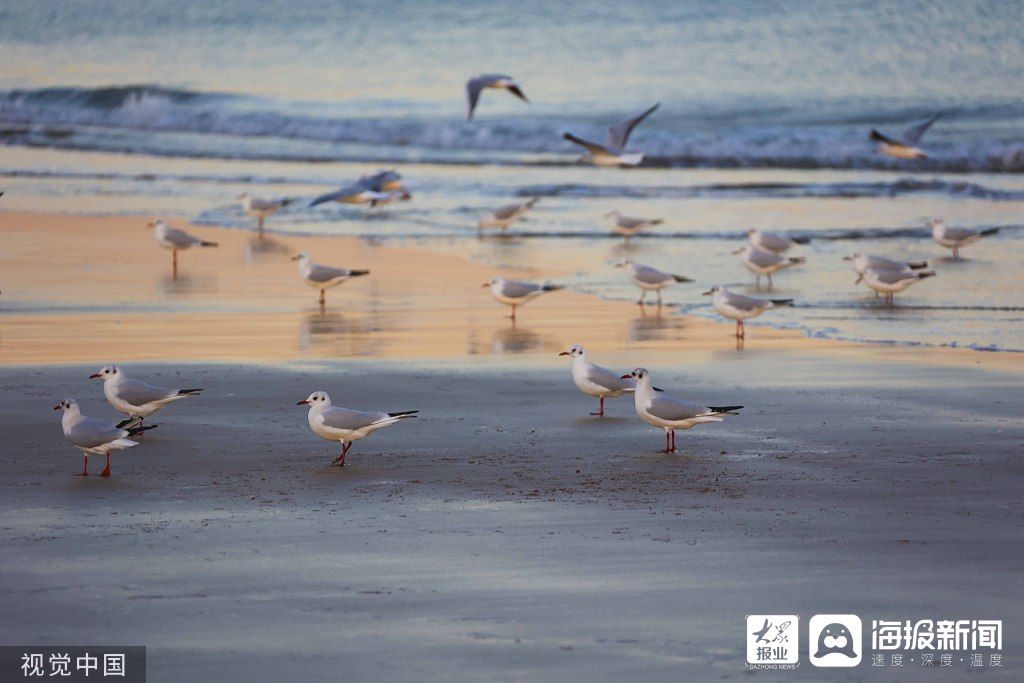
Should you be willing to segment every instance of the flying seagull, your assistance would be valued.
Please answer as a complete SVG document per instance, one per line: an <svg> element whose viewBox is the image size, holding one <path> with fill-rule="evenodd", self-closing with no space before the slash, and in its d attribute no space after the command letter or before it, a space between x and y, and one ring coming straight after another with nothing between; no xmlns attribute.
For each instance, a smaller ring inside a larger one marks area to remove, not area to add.
<svg viewBox="0 0 1024 683"><path fill-rule="evenodd" d="M927 154L917 146L925 133L942 114L936 113L926 120L903 131L898 138L887 136L874 129L871 130L870 139L879 142L878 152L900 159L927 159Z"/></svg>
<svg viewBox="0 0 1024 683"><path fill-rule="evenodd" d="M468 105L467 121L472 119L482 91L486 89L502 89L507 90L523 101L529 103L529 100L522 91L520 86L511 76L500 74L482 74L468 80L466 86Z"/></svg>
<svg viewBox="0 0 1024 683"><path fill-rule="evenodd" d="M644 155L638 152L626 152L626 146L631 133L639 124L659 107L660 103L653 106L641 114L624 120L609 127L605 143L601 144L589 141L568 132L563 133L563 138L585 148L589 154L591 162L599 166L637 166L642 162Z"/></svg>

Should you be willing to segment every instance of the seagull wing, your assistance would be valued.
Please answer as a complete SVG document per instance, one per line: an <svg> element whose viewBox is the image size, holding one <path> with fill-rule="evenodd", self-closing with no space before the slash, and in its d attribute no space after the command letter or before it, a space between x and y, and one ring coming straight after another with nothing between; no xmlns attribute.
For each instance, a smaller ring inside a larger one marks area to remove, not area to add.
<svg viewBox="0 0 1024 683"><path fill-rule="evenodd" d="M640 124L643 120L659 108L660 103L653 106L638 116L626 119L609 127L606 140L606 146L611 149L623 150L628 142L629 137L636 126Z"/></svg>
<svg viewBox="0 0 1024 683"><path fill-rule="evenodd" d="M563 134L563 138L583 147L593 154L602 153L611 153L608 149L602 145L586 140L568 132Z"/></svg>
<svg viewBox="0 0 1024 683"><path fill-rule="evenodd" d="M752 311L771 307L773 302L766 300L747 296L727 291L724 294L725 301L731 306L742 311Z"/></svg>
<svg viewBox="0 0 1024 683"><path fill-rule="evenodd" d="M200 243L200 239L178 228L168 227L164 234L164 238L173 244L177 247L185 247Z"/></svg>
<svg viewBox="0 0 1024 683"><path fill-rule="evenodd" d="M178 393L177 391L162 387L158 387L138 380L126 379L117 384L116 392L120 399L134 406L140 406L155 401L167 398Z"/></svg>
<svg viewBox="0 0 1024 683"><path fill-rule="evenodd" d="M324 425L332 428L348 430L358 430L384 420L391 419L387 412L375 413L363 412L342 408L332 407L322 413Z"/></svg>
<svg viewBox="0 0 1024 683"><path fill-rule="evenodd" d="M766 267L775 265L785 260L785 257L779 255L774 253L758 249L750 249L748 255L750 262L760 267Z"/></svg>
<svg viewBox="0 0 1024 683"><path fill-rule="evenodd" d="M510 218L516 214L524 206L520 204L510 204L498 208L493 213L495 218L502 220Z"/></svg>
<svg viewBox="0 0 1024 683"><path fill-rule="evenodd" d="M364 192L368 189L365 179L358 182L347 185L334 192L328 193L320 196L316 198L310 203L310 207L323 203L331 201L335 201Z"/></svg>
<svg viewBox="0 0 1024 683"><path fill-rule="evenodd" d="M533 283L518 281L507 280L503 282L502 295L512 298L519 298L527 296L544 288L540 285Z"/></svg>
<svg viewBox="0 0 1024 683"><path fill-rule="evenodd" d="M84 417L73 426L68 437L69 441L75 445L86 448L91 448L103 445L120 438L128 436L128 432L95 418L89 417Z"/></svg>
<svg viewBox="0 0 1024 683"><path fill-rule="evenodd" d="M316 264L311 264L306 275L306 279L319 283L324 283L338 278L351 276L352 271L348 269L339 268Z"/></svg>
<svg viewBox="0 0 1024 683"><path fill-rule="evenodd" d="M591 364L588 366L586 376L589 381L610 390L623 391L635 388L635 382L631 379L622 379L620 374L614 372L607 368L597 365Z"/></svg>
<svg viewBox="0 0 1024 683"><path fill-rule="evenodd" d="M634 269L634 277L644 283L653 285L661 283L674 278L672 275L651 267L637 265Z"/></svg>
<svg viewBox="0 0 1024 683"><path fill-rule="evenodd" d="M714 413L707 407L678 400L670 397L656 396L650 400L648 407L648 413L663 420L676 421L689 419Z"/></svg>
<svg viewBox="0 0 1024 683"><path fill-rule="evenodd" d="M903 131L902 136L902 140L906 145L916 146L925 133L935 122L942 114L936 113L925 121Z"/></svg>
<svg viewBox="0 0 1024 683"><path fill-rule="evenodd" d="M512 81L511 77L501 74L483 74L470 79L466 84L468 107L468 112L467 119L472 119L476 107L481 93L484 88L499 80L505 80Z"/></svg>

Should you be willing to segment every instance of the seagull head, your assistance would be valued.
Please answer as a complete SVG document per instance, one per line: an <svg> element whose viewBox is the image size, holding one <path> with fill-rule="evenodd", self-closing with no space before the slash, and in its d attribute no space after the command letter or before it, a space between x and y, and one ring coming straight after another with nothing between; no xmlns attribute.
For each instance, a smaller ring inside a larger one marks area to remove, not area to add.
<svg viewBox="0 0 1024 683"><path fill-rule="evenodd" d="M166 226L166 222L161 219L148 223L146 227L150 229Z"/></svg>
<svg viewBox="0 0 1024 683"><path fill-rule="evenodd" d="M330 396L324 391L314 391L305 399L296 403L296 405L306 405L322 407L328 407L332 405Z"/></svg>
<svg viewBox="0 0 1024 683"><path fill-rule="evenodd" d="M501 277L494 277L491 281L482 285L483 288L497 286L501 284L505 279Z"/></svg>
<svg viewBox="0 0 1024 683"><path fill-rule="evenodd" d="M628 379L632 378L638 382L650 377L648 370L644 368L640 367L635 369L630 373L622 376L621 379Z"/></svg>
<svg viewBox="0 0 1024 683"><path fill-rule="evenodd" d="M66 398L52 408L54 411L61 410L68 412L73 410L78 411L78 406L77 401L73 398Z"/></svg>
<svg viewBox="0 0 1024 683"><path fill-rule="evenodd" d="M105 381L111 380L121 376L121 372L117 366L112 365L108 365L103 367L97 372L90 375L89 378L94 379L99 378Z"/></svg>
<svg viewBox="0 0 1024 683"><path fill-rule="evenodd" d="M579 344L573 344L569 349L558 354L560 356L570 356L574 358L579 357L583 357L585 354L585 350L583 346Z"/></svg>
<svg viewBox="0 0 1024 683"><path fill-rule="evenodd" d="M721 286L716 285L701 294L704 296L710 296L724 290Z"/></svg>
<svg viewBox="0 0 1024 683"><path fill-rule="evenodd" d="M309 260L309 256L307 252L303 251L296 255L291 258L291 260L296 261L304 262Z"/></svg>

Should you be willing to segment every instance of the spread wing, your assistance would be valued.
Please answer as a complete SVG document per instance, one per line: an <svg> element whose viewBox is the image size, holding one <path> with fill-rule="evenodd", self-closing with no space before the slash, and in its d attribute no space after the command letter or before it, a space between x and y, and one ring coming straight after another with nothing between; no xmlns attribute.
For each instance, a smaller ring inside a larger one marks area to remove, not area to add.
<svg viewBox="0 0 1024 683"><path fill-rule="evenodd" d="M352 271L348 269L338 268L316 264L311 264L305 277L312 281L320 283L328 282L337 278L350 276Z"/></svg>
<svg viewBox="0 0 1024 683"><path fill-rule="evenodd" d="M902 139L904 143L913 146L917 145L920 140L925 133L935 122L942 114L936 113L925 121L905 130L902 134Z"/></svg>
<svg viewBox="0 0 1024 683"><path fill-rule="evenodd" d="M475 77L467 81L466 85L468 104L468 112L467 119L472 119L476 107L482 90L493 82L500 80L513 80L509 76L498 74L484 74Z"/></svg>
<svg viewBox="0 0 1024 683"><path fill-rule="evenodd" d="M542 289L542 286L533 283L507 280L503 283L502 294L511 298L518 298L527 296L532 293Z"/></svg>
<svg viewBox="0 0 1024 683"><path fill-rule="evenodd" d="M672 421L685 420L699 416L712 414L711 410L707 407L682 401L668 397L658 396L651 399L648 406L648 412L661 419Z"/></svg>
<svg viewBox="0 0 1024 683"><path fill-rule="evenodd" d="M68 438L74 445L89 448L109 443L114 440L128 436L128 432L95 418L85 417L72 427Z"/></svg>
<svg viewBox="0 0 1024 683"><path fill-rule="evenodd" d="M345 186L336 191L322 195L316 198L310 203L310 207L323 203L331 201L336 201L341 199L359 194L369 189L366 184L362 179L361 181Z"/></svg>
<svg viewBox="0 0 1024 683"><path fill-rule="evenodd" d="M389 415L383 412L377 413L371 413L351 410L343 408L332 407L322 413L323 424L328 427L347 430L357 430L383 420L389 419Z"/></svg>
<svg viewBox="0 0 1024 683"><path fill-rule="evenodd" d="M177 393L177 391L148 384L144 382L132 379L127 379L117 384L117 396L121 399L134 406L139 406L148 403L166 398Z"/></svg>
<svg viewBox="0 0 1024 683"><path fill-rule="evenodd" d="M632 132L642 121L659 108L660 103L653 106L638 116L626 119L609 127L606 140L606 146L612 149L624 149Z"/></svg>
<svg viewBox="0 0 1024 683"><path fill-rule="evenodd" d="M563 134L563 138L583 147L593 154L602 153L609 153L609 150L602 145L581 138L571 133L567 132Z"/></svg>
<svg viewBox="0 0 1024 683"><path fill-rule="evenodd" d="M626 390L635 388L635 381L631 379L622 379L621 375L601 366L591 364L587 370L587 379L593 383L611 390Z"/></svg>

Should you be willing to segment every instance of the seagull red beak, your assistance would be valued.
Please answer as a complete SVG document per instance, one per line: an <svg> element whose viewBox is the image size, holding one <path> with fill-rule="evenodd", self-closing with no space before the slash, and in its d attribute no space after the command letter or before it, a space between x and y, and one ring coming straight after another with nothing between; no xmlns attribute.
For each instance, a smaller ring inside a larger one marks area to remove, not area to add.
<svg viewBox="0 0 1024 683"><path fill-rule="evenodd" d="M569 351L563 351L558 354L558 356L564 356L571 355Z"/></svg>
<svg viewBox="0 0 1024 683"><path fill-rule="evenodd" d="M709 290L702 293L703 296L708 296L713 294L714 293L710 290Z"/></svg>
<svg viewBox="0 0 1024 683"><path fill-rule="evenodd" d="M296 403L298 404L295 405L304 405L308 404L308 400L302 400Z"/></svg>
<svg viewBox="0 0 1024 683"><path fill-rule="evenodd" d="M624 374L626 375L622 375L620 379L628 379L632 377L632 375L630 374Z"/></svg>
<svg viewBox="0 0 1024 683"><path fill-rule="evenodd" d="M90 379L99 378L101 377L101 374L99 373L94 373L89 376Z"/></svg>
<svg viewBox="0 0 1024 683"><path fill-rule="evenodd" d="M54 411L60 410L62 407L59 403L57 406L56 404L53 408Z"/></svg>
<svg viewBox="0 0 1024 683"><path fill-rule="evenodd" d="M485 283L481 286L485 288L491 286L491 283Z"/></svg>

